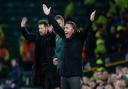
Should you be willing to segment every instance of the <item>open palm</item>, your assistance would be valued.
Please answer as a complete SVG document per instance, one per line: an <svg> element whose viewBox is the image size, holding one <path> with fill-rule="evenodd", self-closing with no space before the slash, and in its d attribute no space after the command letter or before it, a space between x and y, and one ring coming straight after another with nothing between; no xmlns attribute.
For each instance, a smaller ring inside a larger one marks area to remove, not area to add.
<svg viewBox="0 0 128 89"><path fill-rule="evenodd" d="M95 10L91 13L90 18L91 19L89 20L94 21L96 12L96 10Z"/></svg>
<svg viewBox="0 0 128 89"><path fill-rule="evenodd" d="M28 20L26 17L23 17L21 23L21 27L25 27Z"/></svg>
<svg viewBox="0 0 128 89"><path fill-rule="evenodd" d="M50 13L51 7L49 8L44 4L42 5L43 9L45 15L49 15Z"/></svg>

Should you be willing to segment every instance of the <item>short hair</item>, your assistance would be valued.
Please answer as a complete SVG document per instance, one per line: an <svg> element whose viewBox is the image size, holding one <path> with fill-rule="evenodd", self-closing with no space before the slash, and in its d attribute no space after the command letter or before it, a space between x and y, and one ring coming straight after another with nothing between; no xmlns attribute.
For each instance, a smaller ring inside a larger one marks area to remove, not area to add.
<svg viewBox="0 0 128 89"><path fill-rule="evenodd" d="M39 20L38 23L38 25L44 24L44 26L48 26L48 21L46 20Z"/></svg>
<svg viewBox="0 0 128 89"><path fill-rule="evenodd" d="M71 21L67 21L66 24L70 24L76 32L77 28L77 27L75 22Z"/></svg>
<svg viewBox="0 0 128 89"><path fill-rule="evenodd" d="M56 20L60 19L64 21L64 18L60 15L56 15L55 18Z"/></svg>

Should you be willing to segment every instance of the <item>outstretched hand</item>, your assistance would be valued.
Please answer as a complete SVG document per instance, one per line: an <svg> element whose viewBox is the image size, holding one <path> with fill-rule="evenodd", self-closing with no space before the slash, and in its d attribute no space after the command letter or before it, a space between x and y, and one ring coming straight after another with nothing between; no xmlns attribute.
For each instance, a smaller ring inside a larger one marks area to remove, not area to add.
<svg viewBox="0 0 128 89"><path fill-rule="evenodd" d="M50 13L51 7L48 8L44 3L42 6L44 14L47 15L51 14Z"/></svg>
<svg viewBox="0 0 128 89"><path fill-rule="evenodd" d="M21 27L26 27L26 24L28 20L26 17L23 17L21 23Z"/></svg>
<svg viewBox="0 0 128 89"><path fill-rule="evenodd" d="M90 18L90 20L92 21L96 20L95 19L96 10L95 10L91 13Z"/></svg>

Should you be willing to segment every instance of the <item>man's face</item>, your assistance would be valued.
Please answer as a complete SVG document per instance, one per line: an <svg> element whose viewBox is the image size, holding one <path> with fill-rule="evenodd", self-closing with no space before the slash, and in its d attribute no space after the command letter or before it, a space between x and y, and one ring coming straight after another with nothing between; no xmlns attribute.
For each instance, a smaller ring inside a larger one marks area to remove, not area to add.
<svg viewBox="0 0 128 89"><path fill-rule="evenodd" d="M64 31L65 33L66 38L70 38L73 34L74 32L74 30L71 24L66 24L65 27Z"/></svg>
<svg viewBox="0 0 128 89"><path fill-rule="evenodd" d="M58 19L56 20L59 25L63 28L64 26L64 21L62 19Z"/></svg>
<svg viewBox="0 0 128 89"><path fill-rule="evenodd" d="M48 27L43 24L39 24L38 26L39 30L39 34L42 36L47 34L48 30Z"/></svg>

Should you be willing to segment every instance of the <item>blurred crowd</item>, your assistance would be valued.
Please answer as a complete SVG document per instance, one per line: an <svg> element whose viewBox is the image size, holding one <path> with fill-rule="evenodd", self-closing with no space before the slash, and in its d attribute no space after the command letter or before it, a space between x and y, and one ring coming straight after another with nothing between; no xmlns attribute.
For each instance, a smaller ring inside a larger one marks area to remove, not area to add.
<svg viewBox="0 0 128 89"><path fill-rule="evenodd" d="M128 12L126 11L122 12L119 12L115 14L110 15L108 14L98 16L94 22L92 26L92 27L91 31L90 29L85 43L85 45L83 49L83 62L86 62L83 64L87 65L96 66L96 61L100 59L103 61L104 65L109 63L114 62L118 60L118 61L122 59L125 60L127 60L128 44ZM85 51L85 55L84 53ZM86 60L85 58L86 56Z"/></svg>
<svg viewBox="0 0 128 89"><path fill-rule="evenodd" d="M89 77L86 76L82 77L81 82L81 89L128 89L128 68L126 67L118 67L120 66L116 67L115 71L111 72L111 73L105 70L101 69L99 71L99 69L95 72L94 72L93 76L89 78Z"/></svg>
<svg viewBox="0 0 128 89"><path fill-rule="evenodd" d="M17 58L16 60L15 58L11 60L10 66L7 67L9 67L8 70L9 71L6 71L5 75L1 75L0 78L0 89L19 89L22 84L21 85L22 81L22 72L23 72L20 67L18 61L17 63Z"/></svg>
<svg viewBox="0 0 128 89"><path fill-rule="evenodd" d="M112 72L108 72L105 68L101 68L101 67L96 69L91 76L91 73L88 77L86 74L81 77L81 89L128 89L128 67L117 66ZM22 85L23 86L28 86L30 87L31 85L31 83L30 83L27 85L23 82L23 77L22 72L23 72L20 67L16 60L14 59L13 58L11 62L10 71L8 73L8 78L7 76L6 80L1 78L0 83L0 89L20 89ZM54 89L61 89L58 87L56 88Z"/></svg>

